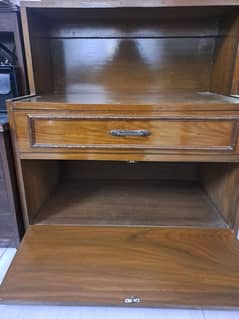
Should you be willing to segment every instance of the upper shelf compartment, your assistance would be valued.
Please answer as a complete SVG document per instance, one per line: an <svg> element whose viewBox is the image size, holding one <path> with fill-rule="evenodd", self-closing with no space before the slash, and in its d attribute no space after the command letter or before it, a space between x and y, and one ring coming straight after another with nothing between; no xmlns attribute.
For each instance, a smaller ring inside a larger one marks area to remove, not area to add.
<svg viewBox="0 0 239 319"><path fill-rule="evenodd" d="M43 6L39 7L35 4L31 7L23 7L24 35L28 60L28 69L30 81L31 92L39 94L47 93L74 94L89 90L98 93L114 92L116 96L120 93L125 92L135 96L154 92L182 90L197 92L202 91L209 91L225 95L238 94L238 77L235 70L237 58L239 20L236 6L211 6L221 4L217 1L207 2L208 7L177 7L180 2L174 1L175 7L160 7L162 1L155 1L155 8L151 0L149 7L142 8L143 3L138 1L138 6L129 8L125 7L107 8L92 7L58 8ZM78 2L80 7L83 2ZM232 2L228 5L236 4Z"/></svg>

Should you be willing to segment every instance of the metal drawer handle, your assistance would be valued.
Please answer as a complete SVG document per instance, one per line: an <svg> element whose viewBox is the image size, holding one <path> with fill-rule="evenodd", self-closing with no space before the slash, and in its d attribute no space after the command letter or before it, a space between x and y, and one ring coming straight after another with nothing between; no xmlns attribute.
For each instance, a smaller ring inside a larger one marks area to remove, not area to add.
<svg viewBox="0 0 239 319"><path fill-rule="evenodd" d="M144 137L152 135L151 134L151 132L147 130L126 130L114 129L116 130L111 130L110 133L111 135L116 136L140 136Z"/></svg>

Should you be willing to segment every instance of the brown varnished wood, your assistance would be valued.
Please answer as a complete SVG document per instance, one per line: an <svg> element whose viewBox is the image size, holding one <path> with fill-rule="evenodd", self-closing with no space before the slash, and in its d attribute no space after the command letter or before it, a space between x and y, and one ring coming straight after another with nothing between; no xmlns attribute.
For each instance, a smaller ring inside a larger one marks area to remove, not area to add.
<svg viewBox="0 0 239 319"><path fill-rule="evenodd" d="M232 92L230 93L237 95L239 94L239 42L238 45L235 64L233 75L232 86Z"/></svg>
<svg viewBox="0 0 239 319"><path fill-rule="evenodd" d="M26 162L21 162L21 166L22 170L25 193L28 209L29 214L28 217L30 224L38 212L38 211L42 205L48 198L58 182L59 178L59 166L57 162L45 161L30 161Z"/></svg>
<svg viewBox="0 0 239 319"><path fill-rule="evenodd" d="M228 181L233 179L233 175L229 176L228 172L233 165L228 165L228 170L221 164L223 170L219 170L214 177L210 171L211 164L205 164L201 171L201 179L206 189L200 187L198 164L192 164L142 163L96 162L62 161L48 161L24 160L22 164L27 206L27 213L31 223L50 224L89 225L135 225L170 226L219 227L227 227L223 220L224 218L230 226L235 213L233 209L237 207L237 201L236 188L232 188ZM222 192L215 198L211 189L214 183ZM220 201L225 201L225 205L219 205ZM211 185L208 181L211 176ZM235 171L238 166L234 165Z"/></svg>
<svg viewBox="0 0 239 319"><path fill-rule="evenodd" d="M131 20L131 16L135 9L121 11L109 10L105 11L99 10L92 12L92 10L62 10L58 11L58 20L54 19L54 12L48 10L43 14L49 18L49 28L44 28L37 24L33 31L32 36L38 39L46 37L50 40L55 38L78 39L102 39L107 38L114 39L139 39L144 38L153 39L182 37L183 38L209 37L214 38L218 36L218 29L215 16L223 14L220 12L212 17L212 10L207 10L203 11L193 10L176 11L172 9L158 10L156 8L149 10L142 9L137 11L137 18ZM44 15L34 15L32 17L40 19ZM167 19L170 18L170 25Z"/></svg>
<svg viewBox="0 0 239 319"><path fill-rule="evenodd" d="M234 227L237 232L237 227L235 219L238 210L239 198L239 190L237 186L239 182L239 168L237 164L226 163L222 165L213 163L215 164L204 164L200 166L201 180L202 184L212 201L224 217L227 223L230 227Z"/></svg>
<svg viewBox="0 0 239 319"><path fill-rule="evenodd" d="M188 153L184 156L181 150L165 150L145 149L139 153L139 151L130 149L125 150L119 149L114 149L114 153L109 149L104 150L95 148L90 150L69 147L58 149L54 146L54 154L49 153L49 148L30 148L29 131L30 127L28 117L43 116L43 119L51 116L53 120L58 117L66 118L73 120L74 116L99 119L103 117L117 119L123 118L139 120L143 119L146 124L147 120L162 119L172 119L195 121L196 125L203 125L203 121L212 120L210 125L218 125L224 121L233 125L232 119L237 119L238 113L238 105L239 99L227 97L215 94L178 91L174 96L167 91L157 94L145 96L142 100L137 96L130 94L125 97L122 91L122 100L120 104L108 97L92 93L78 94L38 96L34 97L27 97L22 100L16 100L9 109L15 120L11 121L12 130L14 128L14 137L19 144L19 149L32 152L29 155L25 152L20 153L22 158L38 158L81 159L144 160L175 161L179 160L188 161L196 161L200 160L205 161L238 161L238 157L233 156L233 151L228 150L228 157L223 150L220 157L216 156L214 149L208 150L183 150ZM236 143L236 128L230 136L232 142ZM147 98L151 104L145 105ZM224 133L223 139L227 138ZM108 104L103 104L105 100Z"/></svg>
<svg viewBox="0 0 239 319"><path fill-rule="evenodd" d="M237 125L236 121L227 120L215 121L210 119L201 121L193 120L148 120L120 119L115 120L111 118L99 119L97 117L87 118L56 118L50 116L46 118L32 116L30 120L30 128L31 126L30 136L31 140L30 145L35 148L51 149L56 148L71 148L75 149L82 148L97 149L95 148L126 149L152 149L195 150L234 151L234 131ZM125 131L130 130L146 130L150 135L146 137L130 136L123 137L114 136L110 133L115 130L121 130ZM27 148L21 147L19 142L20 151L27 151Z"/></svg>
<svg viewBox="0 0 239 319"><path fill-rule="evenodd" d="M237 164L224 162L239 162L238 123L238 98L229 97L237 85L238 14L237 9L238 1L205 1L190 3L186 0L156 0L128 2L124 1L57 1L23 3L22 9L23 25L31 92L38 95L15 100L9 104L10 126L15 145L19 181L26 223L39 225L30 226L22 245L0 290L0 299L5 302L47 303L93 305L124 305L124 299L134 297L142 302L132 305L143 306L238 307L239 293L239 247L232 229L237 230L238 218ZM152 131L148 137L112 137L108 131L113 129L143 129ZM134 161L156 161L149 169L145 163L135 164ZM129 165L137 165L131 170ZM129 160L131 164L121 163Z"/></svg>
<svg viewBox="0 0 239 319"><path fill-rule="evenodd" d="M205 110L209 110L206 115L215 118L215 111L218 110L217 114L226 118L236 117L238 113L238 108L237 104L239 99L220 96L221 95L207 94L198 95L194 93L188 94L180 92L175 96L168 93L159 96L162 103L147 106L131 104L127 105L128 115L132 116L137 111L142 116L150 116L161 115L163 110L166 117L184 116L186 117L197 116L201 118L205 118ZM73 153L71 149L62 153L58 152L50 153L46 151L43 153L23 153L19 154L21 158L30 159L38 158L57 159L106 160L121 160L126 161L130 160L145 161L198 161L200 160L204 162L211 161L219 162L228 161L239 162L238 155L222 153L219 157L217 153L210 151L210 154L201 151L200 153L194 150L193 153L182 154L181 152L163 151L161 149L160 154L152 153L152 150L146 150L140 152L134 153L130 150L125 151L121 150L114 151L106 150L102 154L102 150L95 150L90 152L77 150L77 153ZM120 105L108 105L80 104L77 101L80 95L56 95L36 97L32 96L21 99L15 99L14 103L9 103L9 113L12 133L14 142L16 143L16 130L14 120L14 112L28 110L29 114L39 114L38 109L46 111L53 115L60 115L59 110L64 110L69 112L78 111L89 114L104 114L109 114L109 111L116 116L122 115L124 108ZM20 173L19 181L23 180ZM25 136L27 142L28 138L27 132ZM57 111L57 113L50 113L50 111ZM21 185L20 190L24 189ZM18 169L19 173L22 170Z"/></svg>
<svg viewBox="0 0 239 319"><path fill-rule="evenodd" d="M27 161L22 162L26 193L33 195L27 197L28 214L32 223L48 224L117 225L150 225L155 226L159 225L206 227L225 227L223 217L230 226L234 217L238 198L235 187L231 187L234 180L233 173L236 169L236 165L221 165L222 169L213 176L210 170L212 164L205 164L201 169L201 180L206 189L200 187L198 165L160 163L162 164L139 163L95 162L64 161L60 163L56 161ZM213 192L213 184L215 189L219 188L217 198ZM205 193L208 192L209 199Z"/></svg>
<svg viewBox="0 0 239 319"><path fill-rule="evenodd" d="M20 9L22 25L23 37L23 39L25 51L26 60L27 72L29 87L30 94L31 93L36 93L34 80L33 67L32 57L30 40L29 36L29 30L27 12L26 13L27 9L22 6L21 5Z"/></svg>
<svg viewBox="0 0 239 319"><path fill-rule="evenodd" d="M219 308L238 307L239 263L239 246L231 230L213 229L158 228L100 227L33 226L29 229L12 265L0 289L1 302L28 303L98 305L158 306L215 307ZM124 304L124 299L132 296L140 298L141 304Z"/></svg>
<svg viewBox="0 0 239 319"><path fill-rule="evenodd" d="M208 151L235 152L237 148L237 124L238 114L237 107L238 99L229 98L224 100L219 95L217 107L213 105L214 101L209 94L209 109L214 106L214 110L218 109L218 113L189 111L191 109L190 100L185 99L187 95L183 95L181 105L179 100L176 104L178 108L175 112L160 111L160 106L151 107L143 106L136 107L132 117L131 109L135 109L133 105L125 106L124 111L116 112L119 105L105 106L96 105L94 111L79 111L67 113L68 109L75 108L70 104L62 104L66 111L56 112L45 110L38 110L20 111L14 113L14 125L18 147L21 152L71 152L82 151L86 149L104 152L111 151L124 150L130 153L142 149L152 153L163 151L185 152L192 151L204 152ZM148 130L151 135L146 137L117 137L110 134L113 129L132 130ZM236 103L227 105L237 111L219 112L220 107L224 108L229 101ZM22 103L16 101L16 110L23 105L31 109L33 104L26 101ZM198 106L206 109L206 105L202 103L202 99L206 100L207 95L199 95ZM39 101L38 105L56 107L55 103L43 103ZM162 99L162 107L166 108L167 104L173 106L172 100L164 103ZM186 111L179 112L180 107ZM80 104L80 108L85 106Z"/></svg>
<svg viewBox="0 0 239 319"><path fill-rule="evenodd" d="M27 22L25 28L25 33L29 34L25 38L25 42L26 52L28 52L28 60L32 60L32 65L29 65L29 72L34 73L30 75L32 78L30 82L32 83L32 88L31 92L35 92L35 90L40 93L52 91L53 89L53 71L51 55L50 48L50 43L47 38L49 33L50 27L49 25L50 21L44 17L40 17L37 15L33 15L27 14ZM40 32L44 32L44 37L36 37L32 34ZM44 21L44 23L41 22Z"/></svg>
<svg viewBox="0 0 239 319"><path fill-rule="evenodd" d="M235 85L235 73L234 75L236 65L237 53L239 42L239 18L237 14L235 16L228 18L221 23L221 35L218 39L216 43L215 55L213 67L212 72L211 87L211 91L223 94L228 95L232 94L234 90L233 86Z"/></svg>
<svg viewBox="0 0 239 319"><path fill-rule="evenodd" d="M52 39L50 43L53 65L52 73L53 81L53 90L57 92L66 92L73 93L78 92L81 84L88 85L94 87L99 84L100 91L111 91L116 98L121 90L125 89L137 94L144 94L144 92L160 89L175 89L208 90L210 85L210 67L212 59L214 43L214 39L209 37L205 39L198 37L186 39L176 38L175 35L171 38L154 39L150 38L120 39L114 36L113 40L108 38L100 39L64 39ZM185 59L185 55L191 56L190 60ZM100 51L102 54L95 54ZM38 39L36 42L42 43ZM67 62L65 59L67 55Z"/></svg>
<svg viewBox="0 0 239 319"><path fill-rule="evenodd" d="M161 163L153 162L141 162L111 161L69 161L61 161L61 180L90 180L145 180L174 180L197 181L199 177L199 166L195 163L169 163L165 162Z"/></svg>
<svg viewBox="0 0 239 319"><path fill-rule="evenodd" d="M28 15L30 19L31 31L31 37L64 38L142 38L177 37L175 36L190 37L202 37L206 36L214 37L218 35L217 19L221 16L235 13L234 8L226 7L186 7L182 8L172 7L168 7L164 8L160 7L148 8L137 7L121 8L99 8L94 8L94 11L90 8L59 8L53 9L45 8L31 9L28 10ZM42 18L46 20L45 26L39 23Z"/></svg>
<svg viewBox="0 0 239 319"><path fill-rule="evenodd" d="M31 92L43 93L52 91L65 92L77 92L80 84L95 86L100 84L102 90L113 90L116 94L120 89L125 88L132 90L138 94L153 89L180 89L209 90L211 86L211 67L218 54L214 52L215 43L222 40L217 26L221 20L225 20L225 15L229 15L229 21L235 12L227 6L223 9L211 7L196 9L192 7L186 8L140 8L134 8L108 9L84 10L80 6L76 9L55 9L50 9L43 3L39 9L29 9L26 16L26 7L22 6L22 16ZM230 30L224 35L226 43L232 43ZM220 79L216 72L212 77L216 84ZM221 50L219 45L219 53L222 57L228 50ZM223 65L233 64L233 56L229 55L230 61ZM220 57L214 68L220 67L221 59ZM46 21L43 25L39 22Z"/></svg>
<svg viewBox="0 0 239 319"><path fill-rule="evenodd" d="M130 161L159 162L180 162L180 161L189 163L196 162L218 162L223 163L228 162L239 163L239 158L238 154L221 153L219 157L218 152L210 152L210 154L207 152L197 152L197 151L185 153L178 153L167 151L163 151L159 153L154 152L150 151L138 152L126 152L121 150L113 152L105 150L103 154L101 151L88 152L84 151L79 151L75 153L71 152L57 153L51 153L47 152L41 153L19 153L19 160L32 159L67 160L87 160L92 161L96 160L109 161L124 161L128 162Z"/></svg>
<svg viewBox="0 0 239 319"><path fill-rule="evenodd" d="M128 90L119 90L119 91L116 97L113 91L102 92L99 85L93 88L89 86L79 85L79 92L75 93L56 93L37 95L25 96L25 97L13 100L13 110L24 109L37 109L39 108L53 110L90 110L111 111L123 112L128 110L132 112L135 111L171 111L175 110L186 111L215 111L220 110L237 111L239 108L239 98L212 93L205 91L199 92L191 90L154 90L144 93L138 94Z"/></svg>
<svg viewBox="0 0 239 319"><path fill-rule="evenodd" d="M110 29L114 36L116 30L118 36L125 36L124 31L130 30L126 37L141 35L156 35L156 32L148 33L152 26L156 27L163 26L162 30L168 35L172 35L171 31L179 35L191 34L192 35L216 35L218 30L215 24L215 18L235 13L235 7L223 6L193 7L189 6L184 8L176 7L144 7L112 8L84 8L80 7L76 8L46 8L48 7L34 9L28 8L28 14L35 19L42 19L43 17L47 20L48 30L42 25L36 23L31 31L32 35L41 37L47 34L50 37L62 37L66 36L77 37L87 33L88 36L97 38L98 35L106 35L110 36ZM142 32L138 33L137 29L145 30L147 24L147 33ZM180 24L180 29L175 28L175 21ZM88 33L90 29L95 29L96 34ZM199 29L199 20L203 24ZM122 22L127 19L127 25ZM170 19L170 26L166 21ZM112 28L103 28L104 25ZM190 24L191 31L188 28ZM96 31L96 25L98 26ZM70 30L75 32L69 32Z"/></svg>
<svg viewBox="0 0 239 319"><path fill-rule="evenodd" d="M226 227L226 225L213 205L209 200L197 182L147 180L140 180L134 181L127 180L121 181L117 180L111 181L106 180L78 181L75 180L61 183L40 210L34 221L34 224L73 225L112 225L117 226L121 225L130 226L134 225L163 226Z"/></svg>
<svg viewBox="0 0 239 319"><path fill-rule="evenodd" d="M11 138L13 149L13 159L16 172L17 181L17 185L19 193L20 201L20 206L22 214L25 229L28 227L29 223L29 219L27 210L26 197L24 186L23 178L21 161L18 155L18 152L16 144L16 137L14 127L14 122L12 109L13 105L13 101L7 101L8 116ZM16 100L16 101L20 99L19 97L16 98L12 100Z"/></svg>

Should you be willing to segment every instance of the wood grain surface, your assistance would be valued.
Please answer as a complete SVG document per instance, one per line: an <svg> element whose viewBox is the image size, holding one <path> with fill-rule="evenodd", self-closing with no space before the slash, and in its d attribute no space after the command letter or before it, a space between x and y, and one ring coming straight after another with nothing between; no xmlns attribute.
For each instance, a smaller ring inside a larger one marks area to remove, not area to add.
<svg viewBox="0 0 239 319"><path fill-rule="evenodd" d="M239 182L239 168L238 164L226 163L221 165L214 163L212 164L204 164L200 165L200 179L203 186L209 197L224 217L229 227L233 227L237 232L238 225L235 222L237 211L238 213L239 194L239 190L238 186Z"/></svg>
<svg viewBox="0 0 239 319"><path fill-rule="evenodd" d="M64 92L72 93L78 91L81 85L101 86L101 91L113 91L116 99L122 88L131 90L139 95L154 89L177 89L212 90L216 92L230 94L228 87L232 87L232 74L235 62L234 50L238 40L230 25L225 27L225 21L229 20L229 25L235 18L235 11L227 1L227 6L221 7L219 3L197 3L197 8L190 1L190 5L183 1L185 7L177 9L177 1L173 1L174 4L167 2L138 2L130 5L126 2L66 2L62 2L57 9L57 2L30 2L28 10L28 4L21 6L25 47L27 58L28 71L31 93Z"/></svg>
<svg viewBox="0 0 239 319"><path fill-rule="evenodd" d="M139 110L143 111L146 106L151 110L184 110L188 111L193 110L207 110L216 111L217 109L224 110L239 110L239 98L214 93L206 91L197 91L184 89L170 90L154 90L147 92L135 93L129 90L119 90L115 96L113 90L106 90L104 93L99 85L92 88L90 85L78 85L78 92L72 93L52 93L37 95L31 95L13 100L14 104L14 109L28 109L39 108L56 110L63 109L68 109L75 110L84 108L88 110L94 110L98 107L102 108L102 110L110 110L113 106L112 110L123 112L126 107L129 107L131 111L135 110Z"/></svg>
<svg viewBox="0 0 239 319"><path fill-rule="evenodd" d="M16 256L0 289L1 302L28 303L97 305L140 306L198 306L225 308L226 307L238 307L239 293L239 246L231 230L169 228L99 227L33 226L28 230L21 247ZM125 304L124 300L133 296L140 299L141 303Z"/></svg>
<svg viewBox="0 0 239 319"><path fill-rule="evenodd" d="M56 118L58 116L36 117L32 116L30 119L31 131L29 132L31 147L38 148L86 148L93 149L97 148L124 149L164 149L187 150L216 150L233 151L235 142L234 131L237 125L237 121L229 120L225 120L217 121L208 119L199 121L195 120L153 120L145 120L125 119L101 118L96 117L88 118L78 117L70 116ZM149 136L133 136L130 134L140 134L141 131ZM127 134L124 136L115 136L113 133L118 134Z"/></svg>
<svg viewBox="0 0 239 319"><path fill-rule="evenodd" d="M27 203L28 209L27 222L31 223L34 218L38 212L43 203L48 199L50 193L53 191L57 184L59 179L59 163L52 161L25 161L21 163L21 167L24 180L24 184L25 198Z"/></svg>
<svg viewBox="0 0 239 319"><path fill-rule="evenodd" d="M209 173L210 165L200 171L207 194L202 191L195 167L183 177L177 172L178 181L148 182L127 180L93 181L77 180L79 171L72 182L69 177L77 166L54 160L61 159L127 161L218 161L225 162L239 161L238 125L239 99L228 97L236 87L238 36L238 1L205 0L192 2L187 0L107 1L49 1L23 2L22 11L24 36L31 93L39 95L9 102L10 125L16 149L16 159L24 212L27 222L46 224L30 226L19 251L0 290L0 302L130 306L239 307L239 245L231 228L227 230L223 217L232 229L237 209L237 164L234 172L224 166ZM147 129L151 134L146 137L116 137L109 134L112 129L134 130ZM85 226L90 223L101 226ZM170 175L167 166L165 174Z"/></svg>
<svg viewBox="0 0 239 319"><path fill-rule="evenodd" d="M222 35L217 38L216 43L215 56L212 71L211 91L227 95L234 94L238 94L235 90L235 86L237 82L236 78L238 65L237 67L237 53L239 42L239 16L235 14L229 18L225 19L220 25L220 34Z"/></svg>
<svg viewBox="0 0 239 319"><path fill-rule="evenodd" d="M238 154L237 132L238 108L238 99L214 94L179 94L178 99L168 93L159 95L160 105L108 104L94 104L84 100L87 96L83 94L83 102L78 102L69 99L62 102L56 102L56 96L52 100L48 97L44 103L44 98L28 98L15 102L9 107L9 111L16 110L13 114L14 122L10 124L14 128L19 152L42 153L69 153L77 152L88 153L94 151L102 153L121 151L129 153L141 151L142 156L147 152L151 154L165 152L183 153L187 154L191 152L206 153L210 156L211 152ZM131 136L112 136L111 130L146 130L150 135L145 137Z"/></svg>
<svg viewBox="0 0 239 319"><path fill-rule="evenodd" d="M153 29L159 38L152 38L149 30L137 29L139 35L133 38L127 38L135 36L130 32L125 31L125 35L114 35L110 29L111 36L107 35L105 30L104 30L104 38L91 38L89 34L84 38L55 38L50 40L48 44L52 57L52 91L57 92L77 93L82 86L92 86L93 88L98 85L102 92L111 92L113 96L117 99L123 89L139 95L155 90L161 89L183 89L203 91L208 90L210 86L210 77L211 65L213 58L213 50L215 43L214 37L205 37L186 35L179 35L176 38L174 31L172 36L166 34L160 37L160 31ZM180 28L176 23L174 28ZM149 34L139 36L144 32ZM186 59L185 56L190 56L190 59ZM108 27L103 25L104 29ZM44 67L40 69L44 71ZM36 42L39 41L37 37Z"/></svg>
<svg viewBox="0 0 239 319"><path fill-rule="evenodd" d="M200 186L199 182L181 181L139 180L126 180L122 181L118 180L111 181L107 180L87 180L79 181L75 181L61 182L40 209L37 216L33 221L34 224L87 225L114 225L118 226L123 225L130 226L134 225L167 226L185 226L208 227L226 227L226 224L218 211Z"/></svg>

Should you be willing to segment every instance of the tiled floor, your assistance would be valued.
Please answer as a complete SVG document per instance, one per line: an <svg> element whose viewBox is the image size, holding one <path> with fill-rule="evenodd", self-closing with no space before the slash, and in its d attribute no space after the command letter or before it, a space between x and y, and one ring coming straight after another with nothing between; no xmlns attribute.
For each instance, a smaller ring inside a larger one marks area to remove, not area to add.
<svg viewBox="0 0 239 319"><path fill-rule="evenodd" d="M82 307L36 306L0 305L0 319L51 319L91 319L95 318L100 319L152 319L161 319L159 318L168 319L239 319L239 311L226 311L190 310L168 309L130 309L126 308ZM15 255L16 249L6 248L8 249L0 248L0 283L1 283L14 255Z"/></svg>

